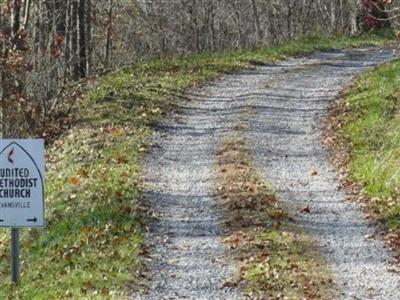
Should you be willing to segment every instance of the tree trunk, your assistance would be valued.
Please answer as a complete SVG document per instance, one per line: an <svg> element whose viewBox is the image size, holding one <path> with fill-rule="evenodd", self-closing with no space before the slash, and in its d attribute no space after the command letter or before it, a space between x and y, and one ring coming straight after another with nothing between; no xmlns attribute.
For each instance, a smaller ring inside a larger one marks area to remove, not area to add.
<svg viewBox="0 0 400 300"><path fill-rule="evenodd" d="M71 5L71 1L67 0L66 4L65 19L66 28L65 37L65 47L64 54L65 74L65 78L69 78L71 75L70 63L71 55L71 38L72 26L71 9L72 11Z"/></svg>
<svg viewBox="0 0 400 300"><path fill-rule="evenodd" d="M29 22L30 13L31 1L29 0L25 0L24 5L24 16L22 28L25 30L27 29L27 26Z"/></svg>
<svg viewBox="0 0 400 300"><path fill-rule="evenodd" d="M86 20L86 8L85 1L87 0L79 0L79 10L78 14L79 20L79 76L80 78L84 78L87 74L87 62L86 45L87 41L86 32L86 26L85 22Z"/></svg>
<svg viewBox="0 0 400 300"><path fill-rule="evenodd" d="M93 60L92 56L93 52L92 35L92 5L91 0L87 0L86 24L86 38L87 56L87 60L86 75L90 75L92 66L92 60Z"/></svg>
<svg viewBox="0 0 400 300"><path fill-rule="evenodd" d="M292 3L289 1L288 0L287 7L288 11L287 12L287 30L288 38L291 39L292 37L292 22L293 22L292 18L293 14L292 9Z"/></svg>
<svg viewBox="0 0 400 300"><path fill-rule="evenodd" d="M20 27L20 18L21 4L20 0L13 0L12 13L12 19L11 17L12 25L12 44L13 48L19 48L19 36L18 38Z"/></svg>
<svg viewBox="0 0 400 300"><path fill-rule="evenodd" d="M72 0L71 15L71 50L70 52L72 60L72 75L74 80L78 80L80 77L79 63L78 50L78 11L79 13L78 6L78 0Z"/></svg>
<svg viewBox="0 0 400 300"><path fill-rule="evenodd" d="M193 42L194 40L193 50L196 52L200 51L200 45L199 28L198 11L198 7L197 0L192 0L192 7L191 14L193 33Z"/></svg>
<svg viewBox="0 0 400 300"><path fill-rule="evenodd" d="M107 29L106 46L105 53L106 51L105 58L106 64L106 68L108 68L110 63L112 47L113 24L112 17L113 19L113 0L109 0L108 11L107 10L108 20Z"/></svg>
<svg viewBox="0 0 400 300"><path fill-rule="evenodd" d="M254 18L254 23L258 40L258 43L263 43L263 34L261 30L261 27L260 18L257 5L256 0L251 0L252 7Z"/></svg>

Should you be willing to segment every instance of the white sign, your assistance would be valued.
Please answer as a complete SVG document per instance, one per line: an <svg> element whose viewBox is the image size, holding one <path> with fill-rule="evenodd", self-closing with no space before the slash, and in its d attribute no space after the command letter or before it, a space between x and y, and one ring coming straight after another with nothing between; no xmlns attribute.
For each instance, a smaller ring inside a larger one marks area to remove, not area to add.
<svg viewBox="0 0 400 300"><path fill-rule="evenodd" d="M0 227L42 227L45 225L44 218L44 169L45 164L44 157L44 140L6 140L4 139L0 141Z"/></svg>

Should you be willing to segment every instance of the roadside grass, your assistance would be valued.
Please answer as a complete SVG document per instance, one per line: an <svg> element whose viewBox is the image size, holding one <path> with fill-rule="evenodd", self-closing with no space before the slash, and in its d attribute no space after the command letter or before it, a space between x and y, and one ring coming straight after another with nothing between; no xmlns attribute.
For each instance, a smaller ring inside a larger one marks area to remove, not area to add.
<svg viewBox="0 0 400 300"><path fill-rule="evenodd" d="M334 299L333 286L330 271L321 258L316 244L310 237L303 233L295 226L286 210L282 207L272 189L263 182L253 164L251 155L246 141L239 136L225 141L218 154L218 192L221 206L228 211L228 218L225 222L230 234L225 240L240 265L239 273L232 284L244 287L246 295L253 299Z"/></svg>
<svg viewBox="0 0 400 300"><path fill-rule="evenodd" d="M1 235L1 262L0 267L2 279L0 291L0 299L68 299L87 298L94 299L101 298L110 299L114 297L121 299L124 291L121 282L132 282L133 278L131 274L140 264L137 258L140 252L140 245L143 240L141 226L144 222L141 212L144 208L138 201L140 189L139 162L143 133L127 128L112 127L105 129L86 128L77 128L52 146L48 155L48 167L47 207L46 218L49 224L45 230L25 230L22 239L22 271L20 284L17 288L7 283L10 269L8 255L9 242L5 235Z"/></svg>
<svg viewBox="0 0 400 300"><path fill-rule="evenodd" d="M9 232L4 229L0 234L0 299L120 299L129 294L128 289L140 286L141 254L146 221L146 205L140 200L141 190L142 159L150 144L151 127L156 124L184 98L184 91L193 86L227 73L262 63L269 63L293 55L325 49L366 45L381 45L389 41L391 37L378 34L371 34L353 38L309 36L275 48L229 53L203 54L147 60L105 76L77 102L76 120L71 129L47 148L47 182L46 219L49 225L43 230L22 230L22 277L19 286L14 286L10 283Z"/></svg>
<svg viewBox="0 0 400 300"><path fill-rule="evenodd" d="M338 144L348 149L347 157L345 162L351 179L362 186L364 198L373 215L387 226L390 231L400 233L400 124L400 61L396 60L375 69L359 77L343 96L344 100L338 109L341 115L336 114L336 123L333 127L340 128L335 138L339 141Z"/></svg>

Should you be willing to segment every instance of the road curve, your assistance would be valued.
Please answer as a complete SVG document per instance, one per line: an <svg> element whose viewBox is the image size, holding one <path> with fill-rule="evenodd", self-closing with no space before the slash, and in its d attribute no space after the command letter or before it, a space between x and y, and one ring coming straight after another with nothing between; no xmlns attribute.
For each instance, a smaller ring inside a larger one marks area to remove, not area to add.
<svg viewBox="0 0 400 300"><path fill-rule="evenodd" d="M328 155L321 143L321 128L331 102L356 74L392 58L392 50L360 49L314 53L306 58L288 60L273 67L283 72L280 78L259 92L262 96L249 100L253 113L249 138L253 153L265 179L274 185L287 207L291 208L300 226L319 240L322 252L330 264L339 284L341 296L345 299L400 299L400 284L398 276L388 271L388 263L390 256L383 247L382 242L366 238L375 232L363 216L358 205L347 201L345 192L340 189L337 178L337 174L329 163ZM308 204L312 214L303 215L298 212Z"/></svg>
<svg viewBox="0 0 400 300"><path fill-rule="evenodd" d="M330 264L338 282L343 299L400 299L399 277L387 270L390 257L380 241L364 238L373 232L373 228L369 227L357 205L345 201L347 195L340 190L336 175L329 164L327 154L320 142L321 125L331 102L355 75L369 68L393 58L391 49L352 49L317 53L301 58L294 58L272 65L262 66L223 77L188 93L189 101L181 105L176 114L163 123L154 134L154 148L147 159L146 168L147 194L157 219L152 225L149 237L151 245L151 258L148 263L152 281L148 292L133 296L133 299L242 299L240 291L223 284L233 275L234 267L221 240L223 232L220 222L223 213L215 207L215 162L217 148L225 137L229 135L244 110L250 113L250 127L247 134L256 161L265 179L275 185L282 200L292 211L299 225L315 237L320 243L322 252ZM306 205L311 206L311 215L301 215L296 212Z"/></svg>

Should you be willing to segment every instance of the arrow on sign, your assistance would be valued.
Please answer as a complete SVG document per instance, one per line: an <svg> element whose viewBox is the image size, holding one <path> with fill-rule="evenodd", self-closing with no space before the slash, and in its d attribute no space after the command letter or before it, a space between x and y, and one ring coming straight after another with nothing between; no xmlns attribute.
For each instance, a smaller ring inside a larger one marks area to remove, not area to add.
<svg viewBox="0 0 400 300"><path fill-rule="evenodd" d="M32 222L36 223L38 220L36 217L32 219L27 219L28 222Z"/></svg>

